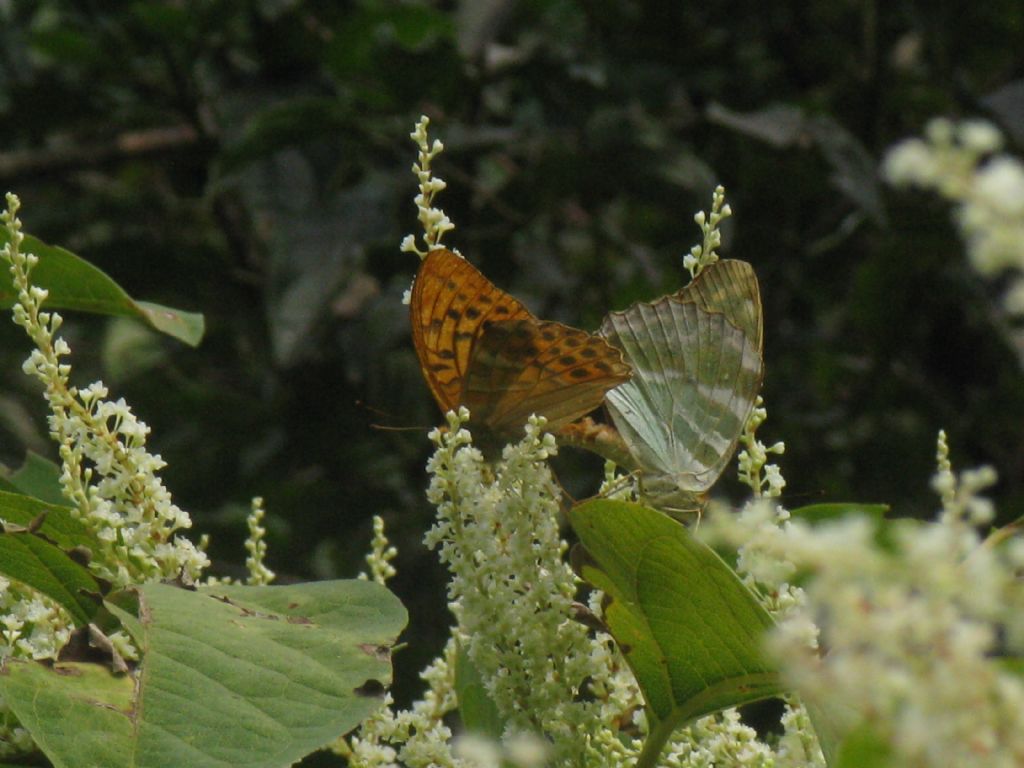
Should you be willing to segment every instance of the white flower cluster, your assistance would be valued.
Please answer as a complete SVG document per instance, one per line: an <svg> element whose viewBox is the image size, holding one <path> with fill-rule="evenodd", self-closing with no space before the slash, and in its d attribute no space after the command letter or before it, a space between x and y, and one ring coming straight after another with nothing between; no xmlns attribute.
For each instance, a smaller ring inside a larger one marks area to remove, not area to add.
<svg viewBox="0 0 1024 768"><path fill-rule="evenodd" d="M865 728L892 751L894 765L1007 767L1024 764L1024 681L1003 660L1024 654L1024 588L1017 575L1024 566L1024 542L1017 539L983 542L974 527L991 520L992 506L977 494L994 479L990 471L966 472L957 479L950 470L944 436L939 437L939 470L934 483L944 503L938 522L892 521L882 528L862 516L811 525L766 500L753 503L741 516L712 515L700 534L740 546L739 569L760 587L780 623L769 644L792 688L827 714L842 729ZM799 576L803 589L790 586Z"/></svg>
<svg viewBox="0 0 1024 768"><path fill-rule="evenodd" d="M992 278L1009 269L1014 271L1014 279L1005 297L1005 307L1014 314L1024 314L1024 207L1024 163L1008 154L996 154L1003 146L1002 136L996 128L987 122L972 120L956 124L944 119L936 119L927 126L925 139L907 139L891 149L884 162L883 170L890 182L897 185L913 185L936 191L948 200L957 203L957 220L967 244L969 257L976 270L985 277Z"/></svg>
<svg viewBox="0 0 1024 768"><path fill-rule="evenodd" d="M779 764L769 746L758 740L754 729L742 723L736 710L727 710L719 714L702 718L681 732L682 739L677 736L667 747L661 764L674 768L683 768L739 766L746 768L774 768Z"/></svg>
<svg viewBox="0 0 1024 768"><path fill-rule="evenodd" d="M20 204L15 194L6 195L7 208L0 216L8 237L0 258L7 263L16 295L12 317L36 345L22 369L42 382L50 413L48 421L51 436L57 443L62 464L60 483L77 516L93 531L98 546L92 547L89 568L116 587L161 578L194 579L207 564L206 556L176 532L191 525L188 515L176 507L156 474L164 465L160 457L147 453L145 446L149 428L135 417L123 398L111 403L106 387L99 381L80 390L70 384L71 365L61 361L71 350L57 333L63 321L59 314L41 310L49 292L31 283L31 273L39 258L20 249L24 239L17 213ZM0 658L54 659L69 639L73 624L70 618L53 601L21 585L0 577ZM29 736L0 699L0 756L31 751L34 747ZM108 636L114 648L125 659L138 659L138 653L127 633L119 631Z"/></svg>
<svg viewBox="0 0 1024 768"><path fill-rule="evenodd" d="M0 661L8 657L16 657L26 659L55 659L60 648L67 643L73 627L70 620L56 604L24 586L0 576ZM0 758L28 754L36 749L28 731L23 728L0 696Z"/></svg>
<svg viewBox="0 0 1024 768"><path fill-rule="evenodd" d="M47 599L17 583L0 576L0 660L10 656L32 659L54 659L60 649L69 639L72 626L67 617L60 615L60 608Z"/></svg>
<svg viewBox="0 0 1024 768"><path fill-rule="evenodd" d="M424 539L453 573L448 597L468 654L484 680L489 694L506 723L506 737L521 733L538 733L551 742L551 758L559 764L578 764L589 751L590 734L600 725L601 702L579 700L586 680L594 678L611 688L607 667L594 669L593 659L603 641L590 638L585 626L570 619L578 581L563 557L567 548L558 527L560 491L546 462L557 450L553 436L542 433L543 419L530 419L523 441L505 448L501 461L492 467L472 445L470 433L462 427L469 414L464 409L449 415L449 430L431 433L439 448L427 466L432 478L427 497L438 507L438 521Z"/></svg>
<svg viewBox="0 0 1024 768"><path fill-rule="evenodd" d="M428 466L433 477L428 495L439 511L439 521L426 537L452 571L450 607L458 621L445 653L424 675L430 686L426 697L407 712L381 711L340 749L355 767L438 766L497 768L502 765L634 766L642 756L647 723L637 683L607 634L591 637L583 626L572 619L577 581L563 559L566 546L557 525L559 491L546 462L557 448L550 437L542 434L543 420L532 419L521 442L505 448L502 460L492 467L484 462L463 425L469 416L462 408L459 414L449 414L448 430L431 433L438 447ZM784 718L790 727L775 747L759 741L734 710L707 717L673 734L659 763L680 768L756 768L821 766L819 750L803 709L790 706ZM467 651L507 726L500 745L471 734L452 741L441 717L455 707L453 670L456 648ZM600 617L600 592L589 595L589 611Z"/></svg>
<svg viewBox="0 0 1024 768"><path fill-rule="evenodd" d="M743 448L738 455L740 481L752 489L755 497L778 497L786 485L780 469L777 465L767 463L769 454L782 455L785 451L785 444L781 440L770 446L765 446L756 436L756 431L767 418L767 412L761 396L757 396L754 407L746 423L739 441Z"/></svg>
<svg viewBox="0 0 1024 768"><path fill-rule="evenodd" d="M397 556L398 552L396 547L392 546L386 536L383 517L375 515L373 519L374 536L371 545L371 550L365 558L370 570L369 574L362 572L358 575L358 579L365 580L371 579L382 586L386 585L387 581L396 574L396 570L391 563Z"/></svg>
<svg viewBox="0 0 1024 768"><path fill-rule="evenodd" d="M48 291L31 284L30 275L38 257L21 252L21 224L16 215L20 203L15 195L7 194L7 209L0 217L10 239L0 254L9 266L18 298L13 310L14 322L23 327L36 346L23 366L25 372L41 380L51 413L48 419L51 437L58 443L62 466L61 484L66 497L72 502L82 520L92 528L105 549L94 553L89 567L98 575L119 586L162 578L196 578L208 562L206 556L184 537L175 537L175 533L192 525L189 516L175 505L156 473L166 465L159 456L148 453L145 442L150 428L137 419L123 399L111 402L106 388L100 381L80 390L70 384L70 365L60 360L71 351L64 339L55 335L63 321L59 314L41 311Z"/></svg>
<svg viewBox="0 0 1024 768"><path fill-rule="evenodd" d="M275 573L266 566L264 562L267 550L267 545L265 539L266 530L262 527L261 523L265 514L262 497L254 497L251 502L250 513L247 517L247 525L249 533L244 545L247 552L246 566L249 573L248 584L253 585L268 585L275 579Z"/></svg>
<svg viewBox="0 0 1024 768"><path fill-rule="evenodd" d="M732 215L732 211L729 205L725 203L725 188L720 185L714 190L710 215L702 211L695 213L694 220L702 230L703 236L703 244L692 247L690 253L684 257L684 267L690 271L692 277L696 277L702 269L718 260L717 248L721 247L721 233L719 228L722 221Z"/></svg>
<svg viewBox="0 0 1024 768"><path fill-rule="evenodd" d="M476 768L504 768L511 765L517 768L540 768L545 765L548 751L546 743L531 734L523 733L511 736L502 744L496 744L489 739L472 734L465 734L458 739L455 746L455 754L469 766Z"/></svg>
<svg viewBox="0 0 1024 768"><path fill-rule="evenodd" d="M392 709L393 699L386 693L384 704L378 712L363 722L356 733L336 743L332 749L345 757L352 768L425 768L470 768L468 763L458 760L452 753L451 743L452 731L441 719L456 707L454 688L455 660L458 648L458 639L453 635L449 640L443 653L420 676L429 686L423 698L415 702L410 709L396 712Z"/></svg>
<svg viewBox="0 0 1024 768"><path fill-rule="evenodd" d="M438 448L427 466L432 476L428 497L438 508L438 521L425 537L450 569L449 606L457 621L444 654L423 675L429 686L426 696L407 711L394 712L388 706L364 724L357 734L336 748L355 766L382 768L397 765L479 767L561 765L628 765L639 751L640 741L628 746L618 739L619 725L630 724L643 705L635 681L607 634L592 638L583 624L574 620L577 579L563 557L567 547L558 529L560 491L546 462L557 450L552 436L542 434L543 419L531 419L522 442L505 447L501 461L487 465L464 426L469 412L449 413L447 430L430 433ZM455 657L460 648L470 658L506 726L500 743L490 743L473 734L455 739L441 718L457 706L454 688ZM592 595L590 610L599 615L599 595Z"/></svg>
<svg viewBox="0 0 1024 768"><path fill-rule="evenodd" d="M39 660L55 660L60 650L70 639L73 623L61 607L53 601L28 587L0 576L0 664L8 657ZM29 733L6 705L4 698L0 695L0 758L31 753L37 749Z"/></svg>
<svg viewBox="0 0 1024 768"><path fill-rule="evenodd" d="M431 249L439 247L445 233L455 228L454 224L441 209L435 207L433 201L435 194L446 188L446 183L440 178L433 176L431 166L432 160L444 150L442 141L435 139L431 145L428 136L429 117L421 116L410 136L418 147L418 158L412 169L418 180L420 190L414 199L418 212L418 219L424 229L425 250L421 250L417 247L414 235L407 235L400 244L401 251L417 253L422 259Z"/></svg>

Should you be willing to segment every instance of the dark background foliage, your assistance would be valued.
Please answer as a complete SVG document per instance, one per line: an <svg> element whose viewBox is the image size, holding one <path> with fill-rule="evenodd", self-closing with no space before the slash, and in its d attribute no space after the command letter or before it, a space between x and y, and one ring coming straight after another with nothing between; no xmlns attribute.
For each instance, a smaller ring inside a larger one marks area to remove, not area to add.
<svg viewBox="0 0 1024 768"><path fill-rule="evenodd" d="M1004 522L1024 513L1024 379L988 286L968 268L947 206L929 195L892 192L877 176L884 150L937 116L985 116L1005 128L1019 153L1024 67L1024 6L1017 0L949 2L658 3L550 0L430 2L251 0L106 3L39 0L0 7L0 180L21 195L26 230L98 264L137 297L205 313L208 337L195 351L124 321L74 316L66 325L79 384L101 377L153 427L151 446L170 463L163 477L200 532L210 532L217 571L239 575L248 499L262 494L270 512L270 564L284 579L346 577L361 569L373 514L383 514L401 554L393 587L412 610L411 647L398 657L400 701L416 690L415 671L437 650L446 626L442 574L420 541L432 515L425 500L426 429L440 419L420 375L400 297L417 265L396 247L404 234L416 231L410 131L422 112L447 147L435 169L450 185L438 202L459 226L446 240L542 316L593 329L607 310L674 290L683 283L682 256L700 238L691 214L708 206L715 183L725 184L735 215L726 225L723 255L752 261L761 279L766 321L765 442L785 439L789 506L827 500L885 501L897 515L930 516L937 503L928 488L938 428L947 429L958 466L992 463L1001 475L996 495ZM18 373L28 342L11 324L0 325L0 461L17 466L28 447L53 457L36 385ZM594 492L600 463L565 450L562 481L577 496Z"/></svg>

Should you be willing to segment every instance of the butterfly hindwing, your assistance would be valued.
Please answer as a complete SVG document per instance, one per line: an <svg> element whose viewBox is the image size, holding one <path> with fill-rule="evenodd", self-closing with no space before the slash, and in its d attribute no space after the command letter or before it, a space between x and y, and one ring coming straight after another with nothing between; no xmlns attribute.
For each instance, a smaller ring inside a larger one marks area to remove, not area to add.
<svg viewBox="0 0 1024 768"><path fill-rule="evenodd" d="M606 401L612 420L641 471L645 494L654 502L666 506L690 505L716 481L731 457L760 387L762 368L760 341L760 299L752 269L740 262L720 262L709 267L687 288L651 303L638 303L623 312L610 313L599 332L622 351L633 369L633 378L607 394Z"/></svg>
<svg viewBox="0 0 1024 768"><path fill-rule="evenodd" d="M465 403L473 415L480 414L495 432L510 433L521 427L532 412L547 417L549 429L553 430L584 415L600 405L606 392L629 377L630 372L620 353L599 337L556 322L529 320L494 322L487 326L473 349L465 389Z"/></svg>

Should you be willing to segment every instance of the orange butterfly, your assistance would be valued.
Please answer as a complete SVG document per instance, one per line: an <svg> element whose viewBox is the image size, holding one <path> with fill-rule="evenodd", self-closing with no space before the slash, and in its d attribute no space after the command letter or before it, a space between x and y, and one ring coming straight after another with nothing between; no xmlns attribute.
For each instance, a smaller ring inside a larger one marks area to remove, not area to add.
<svg viewBox="0 0 1024 768"><path fill-rule="evenodd" d="M464 404L470 411L472 422L494 436L517 437L530 414L544 415L549 431L576 420L601 404L606 391L629 379L631 370L619 351L599 337L556 322L538 320L514 297L499 289L466 260L446 249L435 249L422 261L411 295L412 336L424 375L440 408L446 412Z"/></svg>

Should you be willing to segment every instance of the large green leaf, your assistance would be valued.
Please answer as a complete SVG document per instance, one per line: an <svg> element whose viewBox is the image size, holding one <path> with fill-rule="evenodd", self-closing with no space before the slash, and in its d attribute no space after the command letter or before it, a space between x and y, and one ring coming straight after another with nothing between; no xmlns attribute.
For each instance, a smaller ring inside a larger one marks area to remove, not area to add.
<svg viewBox="0 0 1024 768"><path fill-rule="evenodd" d="M582 576L608 595L604 619L639 682L656 727L664 732L692 719L728 707L776 695L782 691L776 670L761 651L761 637L773 625L769 615L721 558L691 536L684 526L656 510L637 504L597 498L575 507L569 519L586 551L579 564Z"/></svg>
<svg viewBox="0 0 1024 768"><path fill-rule="evenodd" d="M20 582L46 595L62 606L71 616L77 626L82 626L92 619L100 605L98 597L100 586L85 567L71 558L64 550L34 533L24 532L0 532L0 574Z"/></svg>
<svg viewBox="0 0 1024 768"><path fill-rule="evenodd" d="M18 492L0 491L0 521L27 527L43 516L42 524L38 526L38 532L58 545L66 549L80 546L91 547L95 546L95 537L83 523L73 516L73 511L71 507L47 502Z"/></svg>
<svg viewBox="0 0 1024 768"><path fill-rule="evenodd" d="M96 664L62 663L49 668L41 664L8 659L0 675L0 689L8 705L56 768L120 768L133 765L131 756L125 746L132 742L132 718L134 685L130 675L115 676ZM68 750L73 742L74 754Z"/></svg>
<svg viewBox="0 0 1024 768"><path fill-rule="evenodd" d="M101 270L74 254L60 247L49 245L27 234L21 246L22 252L35 254L39 260L32 273L32 283L50 291L45 305L51 308L76 310L138 319L155 329L193 346L198 346L204 332L204 320L201 314L187 312L148 302L134 300L113 280ZM0 270L0 306L12 306L16 296L10 273L6 266ZM6 231L0 227L0 248L10 240Z"/></svg>
<svg viewBox="0 0 1024 768"><path fill-rule="evenodd" d="M56 505L67 505L68 501L63 495L60 483L61 468L56 464L48 459L32 451L27 451L25 462L17 469L6 476L3 489L19 492Z"/></svg>
<svg viewBox="0 0 1024 768"><path fill-rule="evenodd" d="M4 674L0 674L0 694L57 768L89 766L147 768L189 766L193 768L272 768L287 766L350 730L380 706L384 688L391 680L390 649L407 618L403 607L389 591L371 582L352 580L274 587L206 587L193 591L155 583L138 589L140 621L130 621L143 653L141 665L132 675L116 677L98 665L58 664L52 669L38 664L8 660ZM115 615L125 611L111 603Z"/></svg>
<svg viewBox="0 0 1024 768"><path fill-rule="evenodd" d="M100 586L85 567L67 553L75 547L87 551L98 547L95 536L74 514L70 507L49 503L21 493L0 490L0 520L7 530L0 532L0 574L34 588L57 602L67 610L78 626L90 621L99 606L95 596L100 590Z"/></svg>

